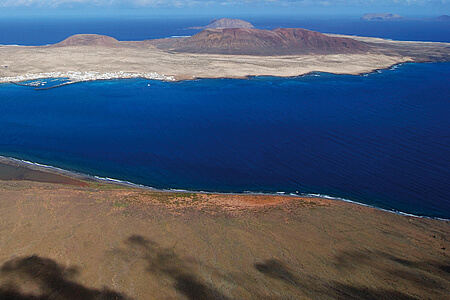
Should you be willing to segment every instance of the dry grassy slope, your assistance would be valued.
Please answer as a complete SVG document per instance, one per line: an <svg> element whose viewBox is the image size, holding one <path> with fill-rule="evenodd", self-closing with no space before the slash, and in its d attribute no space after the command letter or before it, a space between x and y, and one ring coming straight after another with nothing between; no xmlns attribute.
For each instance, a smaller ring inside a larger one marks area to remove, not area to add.
<svg viewBox="0 0 450 300"><path fill-rule="evenodd" d="M425 299L444 299L450 292L450 263L448 255L450 235L448 222L405 217L347 203L318 199L298 199L285 197L182 194L154 192L105 186L75 187L21 181L23 182L0 182L0 298L14 295L18 299L95 299L102 297L117 299L308 299ZM40 297L29 298L32 294Z"/></svg>

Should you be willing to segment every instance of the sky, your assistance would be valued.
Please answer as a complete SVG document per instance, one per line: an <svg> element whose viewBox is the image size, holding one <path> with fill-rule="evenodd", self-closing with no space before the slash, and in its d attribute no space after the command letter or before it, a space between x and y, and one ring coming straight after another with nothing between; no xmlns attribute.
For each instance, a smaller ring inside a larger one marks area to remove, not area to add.
<svg viewBox="0 0 450 300"><path fill-rule="evenodd" d="M436 16L444 14L450 14L450 0L0 0L0 17L33 15L46 16L54 15L58 16L75 15L94 16L121 15L125 14L132 15L206 15L236 16L243 15L284 15L359 15L370 12L383 12L400 14L408 17L429 16Z"/></svg>

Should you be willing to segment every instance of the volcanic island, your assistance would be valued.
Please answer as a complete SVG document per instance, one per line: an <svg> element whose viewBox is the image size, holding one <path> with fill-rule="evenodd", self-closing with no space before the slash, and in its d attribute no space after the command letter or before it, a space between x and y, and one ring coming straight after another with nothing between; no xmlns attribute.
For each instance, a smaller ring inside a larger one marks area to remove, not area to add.
<svg viewBox="0 0 450 300"><path fill-rule="evenodd" d="M445 299L450 293L450 221L425 218L390 212L358 204L324 198L282 195L228 194L155 190L122 183L112 182L6 158L0 158L0 299ZM131 42L122 42L110 37L94 35L77 35L55 45L37 47L5 46L0 47L0 59L4 65L0 74L4 82L42 76L73 75L73 81L111 78L146 77L165 80L230 77L237 78L260 75L295 76L314 71L353 74L359 74L405 62L445 61L449 59L449 45L444 43L401 42L372 38L326 35L301 29L207 28L192 37Z"/></svg>
<svg viewBox="0 0 450 300"><path fill-rule="evenodd" d="M72 36L57 44L42 46L18 46L6 45L0 46L0 82L16 82L41 78L67 77L73 81L81 81L139 77L151 79L170 80L181 80L201 78L246 78L250 76L270 76L289 77L302 75L314 72L324 72L338 74L361 74L380 69L385 69L397 64L409 62L434 62L450 60L450 43L395 41L377 38L324 34L300 28L279 28L271 30L256 29L248 22L230 19L220 19L213 22L194 36L138 41L119 41L112 37L90 34L81 34Z"/></svg>

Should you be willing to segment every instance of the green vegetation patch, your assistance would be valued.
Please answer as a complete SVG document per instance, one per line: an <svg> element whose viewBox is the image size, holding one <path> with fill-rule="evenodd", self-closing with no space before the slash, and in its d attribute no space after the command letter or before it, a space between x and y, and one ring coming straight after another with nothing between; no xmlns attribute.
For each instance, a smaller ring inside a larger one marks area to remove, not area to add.
<svg viewBox="0 0 450 300"><path fill-rule="evenodd" d="M117 201L113 203L114 207L121 208L125 208L129 206L129 204L125 202L121 201Z"/></svg>
<svg viewBox="0 0 450 300"><path fill-rule="evenodd" d="M200 201L200 197L195 193L186 193L178 192L180 193L166 192L156 192L152 193L147 193L143 195L150 197L155 200L161 203L166 204L175 204L177 205L185 203L192 203L198 201Z"/></svg>
<svg viewBox="0 0 450 300"><path fill-rule="evenodd" d="M108 183L94 182L88 182L90 188L98 189L103 190L107 190L124 189L131 189L131 187L122 185Z"/></svg>

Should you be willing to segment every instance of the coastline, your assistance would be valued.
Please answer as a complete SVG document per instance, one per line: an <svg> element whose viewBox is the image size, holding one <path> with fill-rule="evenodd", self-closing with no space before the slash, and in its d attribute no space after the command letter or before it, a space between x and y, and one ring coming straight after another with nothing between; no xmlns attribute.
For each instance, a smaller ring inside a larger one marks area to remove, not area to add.
<svg viewBox="0 0 450 300"><path fill-rule="evenodd" d="M413 62L408 60L408 61L397 62L383 68L377 68L366 71L355 73L323 72L314 70L294 75L280 75L259 74L257 75L251 74L239 76L208 77L192 76L176 76L160 74L154 72L148 73L133 73L121 71L115 72L102 73L94 71L88 71L78 72L74 71L62 72L52 72L33 74L29 74L7 77L0 77L0 84L5 83L10 83L17 84L24 81L28 81L44 79L61 79L68 78L69 81L51 88L82 82L97 81L123 79L134 79L138 78L150 80L158 80L171 82L192 80L211 79L248 79L254 77L266 77L291 78L307 76L319 73L338 75L349 75L360 76L377 72L381 70L387 70L391 69L395 66ZM37 90L50 89L48 88L38 88L31 86ZM24 84L23 86L28 86Z"/></svg>
<svg viewBox="0 0 450 300"><path fill-rule="evenodd" d="M441 62L450 61L450 54L448 50L450 43L397 41L367 37L336 35L331 36L351 38L367 44L369 48L368 52L349 54L321 54L275 55L271 56L188 53L162 50L151 44L153 40L128 42L119 41L112 47L107 45L33 46L0 46L0 77L0 82L16 82L48 78L67 78L72 82L129 78L140 78L173 81L192 80L204 78L231 78L242 79L258 76L291 77L300 76L315 72L356 75L366 74L382 69L388 69L395 65L410 62Z"/></svg>
<svg viewBox="0 0 450 300"><path fill-rule="evenodd" d="M69 81L62 85L66 85L81 82L109 80L124 79L133 79L138 78L150 80L158 80L171 82L204 79L246 79L254 77L267 77L292 78L306 76L316 73L323 73L337 75L350 75L359 76L374 73L380 70L388 70L395 66L415 62L409 58L402 58L404 59L391 61L387 65L380 67L366 68L359 70L352 71L328 70L324 71L312 68L303 70L298 73L291 73L285 74L268 72L266 73L251 73L239 75L222 75L218 74L210 75L202 75L198 76L194 75L166 75L153 72L149 72L143 73L118 71L112 72L84 71L51 72L35 73L28 73L21 75L4 77L0 77L0 84L5 83L19 83L24 81L28 81L44 79L59 79L68 78Z"/></svg>
<svg viewBox="0 0 450 300"><path fill-rule="evenodd" d="M58 72L54 72L35 74L28 74L12 77L0 77L0 84L8 84L8 83L26 87L31 87L37 90L45 90L82 82L115 80L126 79L136 79L157 80L169 82L175 82L196 80L209 79L242 79L242 80L262 77L288 78L287 79L300 77L315 76L322 74L361 76L366 76L388 70L393 70L405 64L412 64L417 63L412 61L406 61L404 62L398 62L384 68L373 69L367 72L363 72L354 74L338 73L314 71L310 71L306 73L297 75L289 75L285 76L281 75L249 75L234 77L199 77L187 78L183 77L177 78L174 76L168 76L156 73L128 73L121 71L113 73L101 73L92 71L80 72L72 72L70 71L66 73ZM65 79L68 78L68 81L58 85L49 87L34 86L32 85L22 84L20 82L47 79ZM435 62L419 62L422 63L437 63Z"/></svg>
<svg viewBox="0 0 450 300"><path fill-rule="evenodd" d="M0 181L10 181L25 180L60 184L67 185L75 185L88 187L92 184L109 185L114 185L126 188L130 188L162 193L173 193L192 194L207 195L236 196L265 196L281 198L292 198L305 199L328 200L335 201L368 208L401 216L450 222L450 219L423 215L418 215L393 209L391 210L360 202L344 198L320 194L309 193L301 194L297 194L281 192L275 192L271 193L246 191L242 192L232 192L200 191L173 188L167 189L160 189L131 182L107 177L103 177L66 170L56 167L0 155L0 173L3 165L27 169L32 171L60 176L61 180L54 179L53 181L26 178L22 178L6 180L2 180L0 175ZM67 182L66 178L75 180L80 183Z"/></svg>
<svg viewBox="0 0 450 300"><path fill-rule="evenodd" d="M111 72L103 73L92 71L85 71L81 72L73 71L66 72L51 72L32 74L27 74L8 77L0 77L0 83L16 83L24 81L55 78L67 78L68 82L63 85L70 84L80 82L84 82L100 80L128 79L136 78L140 78L152 80L175 81L175 78L172 76L168 76L160 74L154 72L140 73L133 73L120 71L116 72Z"/></svg>

